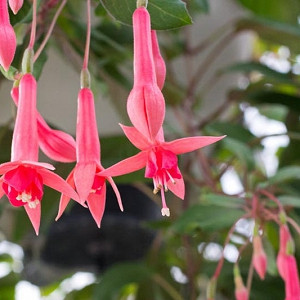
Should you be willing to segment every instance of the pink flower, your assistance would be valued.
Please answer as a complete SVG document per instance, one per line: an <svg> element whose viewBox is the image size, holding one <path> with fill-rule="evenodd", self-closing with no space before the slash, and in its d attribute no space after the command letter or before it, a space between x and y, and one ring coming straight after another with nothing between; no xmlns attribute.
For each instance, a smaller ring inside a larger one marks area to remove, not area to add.
<svg viewBox="0 0 300 300"><path fill-rule="evenodd" d="M156 32L155 30L151 30L152 50L154 63L156 76L157 84L161 91L164 85L166 74L166 66L163 58L161 55L157 38Z"/></svg>
<svg viewBox="0 0 300 300"><path fill-rule="evenodd" d="M71 162L76 161L76 144L74 138L70 135L62 131L58 130L51 129L37 110L37 120L38 142L39 146L46 155L53 160L61 162ZM19 91L19 87L13 87L11 91L11 95L16 105L18 105Z"/></svg>
<svg viewBox="0 0 300 300"><path fill-rule="evenodd" d="M20 10L23 5L24 0L9 0L9 5L14 14L17 14L19 10Z"/></svg>
<svg viewBox="0 0 300 300"><path fill-rule="evenodd" d="M141 152L116 164L101 172L101 176L117 176L132 172L140 169L146 167L145 173L145 177L153 179L154 189L154 193L157 193L160 189L162 200L162 215L170 216L169 209L166 204L164 191L170 190L177 196L182 199L184 199L185 189L184 182L180 171L178 165L177 155L193 151L221 140L225 136L219 137L205 136L191 137L179 139L169 142L164 142L163 132L162 127L155 141L151 141L144 136L135 128L121 125L122 128L125 134L134 146L141 150Z"/></svg>
<svg viewBox="0 0 300 300"><path fill-rule="evenodd" d="M13 206L24 206L37 235L38 234L41 214L41 202L43 194L43 185L46 185L59 191L60 192L69 196L78 201L78 196L74 190L59 176L49 171L54 169L53 165L38 162L38 142L37 133L36 110L36 82L34 78L31 74L26 74L21 78L20 85L20 96L12 143L11 162L5 163L0 165L0 174L3 175L0 180L1 184L1 188L0 192L1 196L5 193Z"/></svg>
<svg viewBox="0 0 300 300"><path fill-rule="evenodd" d="M267 266L267 257L264 250L260 236L254 236L253 239L253 260L254 268L258 274L261 279L263 280L265 277L266 270Z"/></svg>
<svg viewBox="0 0 300 300"><path fill-rule="evenodd" d="M13 60L15 54L16 48L16 36L13 28L10 23L8 9L7 0L0 0L0 55L0 64L7 72Z"/></svg>
<svg viewBox="0 0 300 300"><path fill-rule="evenodd" d="M99 175L99 173L104 169L100 162L100 146L94 104L94 99L92 91L88 88L82 88L79 93L78 100L77 128L76 132L77 158L77 164L66 180L71 186L77 190L81 203L87 202L89 209L99 228L100 226L102 217L105 209L106 189L105 181L108 180L115 192L121 210L123 211L123 208L119 192L114 182L111 177ZM58 219L62 214L70 200L70 198L62 194L60 202L60 206L58 215L56 219Z"/></svg>
<svg viewBox="0 0 300 300"><path fill-rule="evenodd" d="M294 250L294 243L287 225L283 223L280 227L280 246L279 253L277 257L277 265L279 273L285 283L285 290L286 296L285 300L300 300L300 292L299 275L297 267L297 263L295 258L293 254Z"/></svg>

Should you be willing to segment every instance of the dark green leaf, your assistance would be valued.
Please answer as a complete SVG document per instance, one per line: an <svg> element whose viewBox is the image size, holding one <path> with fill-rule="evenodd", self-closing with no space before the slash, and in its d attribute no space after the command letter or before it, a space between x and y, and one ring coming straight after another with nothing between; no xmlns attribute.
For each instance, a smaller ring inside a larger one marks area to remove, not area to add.
<svg viewBox="0 0 300 300"><path fill-rule="evenodd" d="M284 167L277 171L277 173L266 181L259 184L259 187L264 188L270 185L278 184L300 179L300 167L296 166L287 166L289 167Z"/></svg>
<svg viewBox="0 0 300 300"><path fill-rule="evenodd" d="M201 198L201 204L206 205L211 205L225 207L239 208L240 207L244 204L244 200L240 198L231 196L228 196L216 194L204 194Z"/></svg>
<svg viewBox="0 0 300 300"><path fill-rule="evenodd" d="M217 206L212 206L194 205L184 212L173 225L171 228L176 231L182 233L192 233L194 230L199 228L205 231L214 231L230 227L234 222L244 214L244 210L229 208L221 208Z"/></svg>
<svg viewBox="0 0 300 300"><path fill-rule="evenodd" d="M269 91L265 91L259 90L261 91L253 92L249 92L246 96L248 100L252 102L262 104L260 103L280 104L285 106L295 111L300 112L300 97L288 94L281 93L279 92Z"/></svg>
<svg viewBox="0 0 300 300"><path fill-rule="evenodd" d="M278 196L279 201L284 205L296 207L298 207L299 209L300 205L300 197L285 195L281 195L283 196Z"/></svg>
<svg viewBox="0 0 300 300"><path fill-rule="evenodd" d="M223 135L227 135L226 139L227 137L232 138L241 142L246 143L250 141L255 137L250 131L245 128L240 124L235 124L227 122L214 122L205 127L205 128L209 133L213 135L218 134Z"/></svg>
<svg viewBox="0 0 300 300"><path fill-rule="evenodd" d="M290 73L282 73L274 70L268 67L267 66L257 62L245 62L241 63L237 63L233 65L231 65L222 70L222 72L247 72L245 73L256 71L269 78L274 79L279 82L291 84L296 84L296 82L292 80L292 76L294 76Z"/></svg>
<svg viewBox="0 0 300 300"><path fill-rule="evenodd" d="M300 33L299 26L296 26L285 23L267 20L262 18L254 18L250 19L242 19L236 22L236 31L247 30L252 30L256 32L260 37L268 41L281 45L285 45L298 52L300 51Z"/></svg>
<svg viewBox="0 0 300 300"><path fill-rule="evenodd" d="M253 169L255 165L255 161L254 156L250 148L246 144L239 141L235 139L228 137L226 137L226 138L222 140L222 142L226 149L237 156L241 163L245 164L249 170Z"/></svg>
<svg viewBox="0 0 300 300"><path fill-rule="evenodd" d="M123 263L114 266L107 271L103 276L99 284L95 288L94 294L96 299L105 299L109 300L118 299L117 297L121 289L126 285L133 283L139 283L144 281L149 280L152 275L152 271L148 267L141 263Z"/></svg>
<svg viewBox="0 0 300 300"><path fill-rule="evenodd" d="M186 5L183 1L179 0L149 0L147 8L151 16L151 24L152 28L158 30L162 30L176 28L186 25L191 24L191 19L186 9ZM116 0L100 0L100 1L107 11L117 20L125 24L130 25L132 24L132 15L136 7L136 0L126 0L122 1Z"/></svg>
<svg viewBox="0 0 300 300"><path fill-rule="evenodd" d="M260 16L266 17L272 19L297 24L298 22L298 17L300 13L300 2L297 0L265 0L261 1L251 0L236 0L256 14Z"/></svg>

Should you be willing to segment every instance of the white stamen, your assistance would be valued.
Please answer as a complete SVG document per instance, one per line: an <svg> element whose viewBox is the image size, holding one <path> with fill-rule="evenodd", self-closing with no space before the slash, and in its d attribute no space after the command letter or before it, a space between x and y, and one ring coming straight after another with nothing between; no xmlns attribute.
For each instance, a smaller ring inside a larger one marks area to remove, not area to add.
<svg viewBox="0 0 300 300"><path fill-rule="evenodd" d="M22 203L30 202L32 198L31 194L27 194L26 192L23 192L17 196L16 199L17 200L24 202Z"/></svg>
<svg viewBox="0 0 300 300"><path fill-rule="evenodd" d="M166 207L161 209L162 216L166 216L169 217L170 216L170 212L169 208Z"/></svg>
<svg viewBox="0 0 300 300"><path fill-rule="evenodd" d="M30 201L28 204L29 208L35 209L39 203L39 200L36 199L35 201Z"/></svg>

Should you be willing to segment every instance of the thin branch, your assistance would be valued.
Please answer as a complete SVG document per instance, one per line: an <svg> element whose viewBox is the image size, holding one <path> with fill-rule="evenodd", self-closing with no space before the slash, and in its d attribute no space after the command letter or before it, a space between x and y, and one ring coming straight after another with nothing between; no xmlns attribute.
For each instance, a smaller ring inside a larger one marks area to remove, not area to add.
<svg viewBox="0 0 300 300"><path fill-rule="evenodd" d="M152 278L158 284L167 292L172 299L177 300L183 300L182 296L177 292L175 288L166 281L163 277L156 273L157 274L154 274Z"/></svg>
<svg viewBox="0 0 300 300"><path fill-rule="evenodd" d="M288 217L286 218L287 222L289 222L297 232L300 236L300 227L292 218Z"/></svg>
<svg viewBox="0 0 300 300"><path fill-rule="evenodd" d="M35 41L36 33L37 15L37 0L33 0L33 5L32 3L33 9L32 22L31 26L31 30L30 39L28 47L29 49L33 49Z"/></svg>
<svg viewBox="0 0 300 300"><path fill-rule="evenodd" d="M34 61L36 61L41 53L45 47L53 31L54 27L61 12L67 2L67 0L63 0L60 5L55 14L49 28L47 33L43 41L40 46L36 52L34 56Z"/></svg>

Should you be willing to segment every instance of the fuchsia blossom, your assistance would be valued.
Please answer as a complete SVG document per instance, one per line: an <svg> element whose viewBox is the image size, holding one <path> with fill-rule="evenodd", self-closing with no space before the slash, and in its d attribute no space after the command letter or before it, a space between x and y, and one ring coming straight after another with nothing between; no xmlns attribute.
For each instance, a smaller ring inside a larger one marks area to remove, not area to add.
<svg viewBox="0 0 300 300"><path fill-rule="evenodd" d="M70 135L62 131L51 129L37 110L37 120L38 142L39 146L46 155L53 160L61 162L71 162L76 161L76 144L74 138ZM18 104L19 92L19 88L16 86L14 86L11 91L11 95L16 105Z"/></svg>
<svg viewBox="0 0 300 300"><path fill-rule="evenodd" d="M280 227L280 246L279 253L277 257L277 265L279 273L285 283L285 292L286 296L285 300L300 300L300 288L299 277L296 260L293 254L294 252L294 243L287 225L283 223Z"/></svg>
<svg viewBox="0 0 300 300"><path fill-rule="evenodd" d="M13 28L10 23L8 9L7 0L0 0L0 64L7 72L13 60L15 54L16 48L16 36Z"/></svg>
<svg viewBox="0 0 300 300"><path fill-rule="evenodd" d="M263 247L261 237L257 235L253 237L253 262L254 268L259 276L262 280L266 277L265 276L267 265L267 257Z"/></svg>
<svg viewBox="0 0 300 300"><path fill-rule="evenodd" d="M24 206L25 209L36 232L38 235L41 213L41 202L43 194L43 186L44 184L61 192L78 201L78 196L74 190L60 177L50 171L54 169L53 165L38 162L38 141L37 132L36 109L36 92L37 88L35 78L29 73L23 76L20 81L20 97L15 126L13 136L12 143L11 162L5 163L0 165L1 182L1 197L5 193L13 206Z"/></svg>
<svg viewBox="0 0 300 300"><path fill-rule="evenodd" d="M14 14L17 14L19 10L20 10L23 5L24 0L9 0L9 5Z"/></svg>
<svg viewBox="0 0 300 300"><path fill-rule="evenodd" d="M184 182L180 171L178 165L177 155L193 151L213 143L224 137L208 137L208 136L184 138L165 143L162 125L165 113L165 102L157 83L157 77L162 88L165 76L157 43L156 35L151 41L150 17L146 8L142 7L136 9L133 15L134 41L134 86L128 98L127 107L128 115L134 127L121 126L125 134L134 146L141 150L141 152L114 165L101 173L104 176L117 176L132 172L140 169L146 167L145 173L145 177L153 179L154 189L154 194L161 190L162 204L162 215L170 215L165 199L164 191L170 190L179 198L183 199L185 191ZM157 68L155 68L153 56L153 50L156 56ZM161 76L156 76L157 71Z"/></svg>
<svg viewBox="0 0 300 300"><path fill-rule="evenodd" d="M76 187L81 203L87 202L89 209L99 228L104 211L106 196L106 188L105 181L108 180L112 187L116 195L121 210L123 211L123 208L119 192L114 182L111 177L99 175L99 173L104 169L100 162L100 145L97 126L94 104L94 99L92 91L88 88L82 88L79 93L78 100L77 127L76 131L77 159L77 163L75 167L68 177L67 182L74 188ZM63 195L61 197L59 211L57 218L58 219L62 214L70 200L70 197Z"/></svg>

